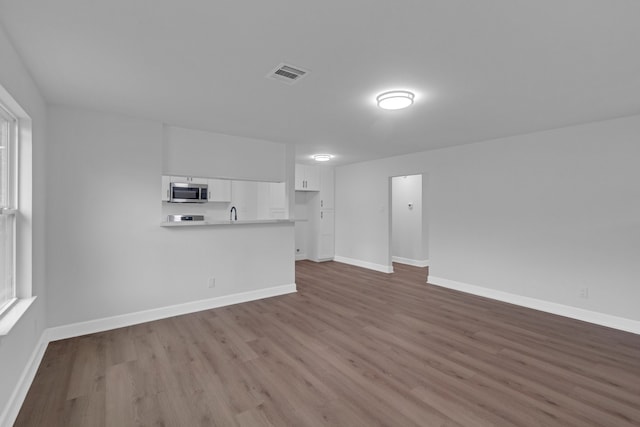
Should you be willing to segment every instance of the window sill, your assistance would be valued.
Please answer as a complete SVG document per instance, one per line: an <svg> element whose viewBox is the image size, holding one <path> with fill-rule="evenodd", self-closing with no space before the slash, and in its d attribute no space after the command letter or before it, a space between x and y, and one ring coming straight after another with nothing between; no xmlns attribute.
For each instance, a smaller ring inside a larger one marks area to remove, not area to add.
<svg viewBox="0 0 640 427"><path fill-rule="evenodd" d="M4 313L0 319L0 337L8 335L12 328L17 324L19 320L35 300L37 298L34 296L29 298L19 299Z"/></svg>

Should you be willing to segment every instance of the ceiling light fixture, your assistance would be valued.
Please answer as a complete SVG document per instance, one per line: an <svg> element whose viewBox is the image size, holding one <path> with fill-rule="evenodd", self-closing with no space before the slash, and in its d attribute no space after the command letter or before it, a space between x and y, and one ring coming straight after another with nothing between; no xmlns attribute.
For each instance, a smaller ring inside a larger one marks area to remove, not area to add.
<svg viewBox="0 0 640 427"><path fill-rule="evenodd" d="M376 98L377 104L380 108L388 110L394 110L406 108L413 104L415 95L411 92L402 90L393 90L395 91L390 91L379 94Z"/></svg>
<svg viewBox="0 0 640 427"><path fill-rule="evenodd" d="M311 157L316 161L321 162L325 162L331 160L334 156L330 154L316 154Z"/></svg>

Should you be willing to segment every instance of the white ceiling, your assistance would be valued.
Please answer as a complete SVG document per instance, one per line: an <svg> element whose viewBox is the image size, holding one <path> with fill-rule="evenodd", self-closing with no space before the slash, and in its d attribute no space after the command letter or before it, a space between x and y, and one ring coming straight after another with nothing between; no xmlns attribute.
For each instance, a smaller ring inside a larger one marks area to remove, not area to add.
<svg viewBox="0 0 640 427"><path fill-rule="evenodd" d="M316 152L333 152L337 165L640 113L640 2L636 0L437 0L208 1L204 0L0 0L0 22L25 62L48 102L127 114L179 126L295 144L299 162ZM416 91L416 105L404 111L382 111L374 105L375 94L396 88ZM307 78L290 86L264 76L282 61L311 70Z"/></svg>

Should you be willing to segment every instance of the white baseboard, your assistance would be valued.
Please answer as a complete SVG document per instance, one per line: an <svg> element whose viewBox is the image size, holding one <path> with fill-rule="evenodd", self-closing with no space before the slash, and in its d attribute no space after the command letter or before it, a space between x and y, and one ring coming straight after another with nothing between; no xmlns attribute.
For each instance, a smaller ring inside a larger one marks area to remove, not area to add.
<svg viewBox="0 0 640 427"><path fill-rule="evenodd" d="M365 261L344 257L336 255L334 257L334 261L356 266L373 270L385 273L393 273L393 267L379 264L372 263Z"/></svg>
<svg viewBox="0 0 640 427"><path fill-rule="evenodd" d="M413 266L420 267L428 267L429 265L429 260L416 260L402 257L392 256L392 262L394 262Z"/></svg>
<svg viewBox="0 0 640 427"><path fill-rule="evenodd" d="M116 316L50 328L48 330L49 341L59 340L133 325L137 324L200 311L282 295L296 292L296 283L283 285L208 299L196 301Z"/></svg>
<svg viewBox="0 0 640 427"><path fill-rule="evenodd" d="M44 330L22 373L16 386L9 400L4 407L1 415L0 413L0 426L13 426L17 417L42 360L49 341L48 336L48 331Z"/></svg>
<svg viewBox="0 0 640 427"><path fill-rule="evenodd" d="M295 260L297 261L301 260L305 260L307 259L307 255L305 254L296 254L295 256Z"/></svg>
<svg viewBox="0 0 640 427"><path fill-rule="evenodd" d="M429 276L428 283L438 286L456 290L525 307L570 318L637 334L640 334L640 321L620 317L570 306L496 290L437 277Z"/></svg>
<svg viewBox="0 0 640 427"><path fill-rule="evenodd" d="M334 258L316 258L318 259L312 258L308 258L308 260L318 263L321 263L330 261L334 261Z"/></svg>

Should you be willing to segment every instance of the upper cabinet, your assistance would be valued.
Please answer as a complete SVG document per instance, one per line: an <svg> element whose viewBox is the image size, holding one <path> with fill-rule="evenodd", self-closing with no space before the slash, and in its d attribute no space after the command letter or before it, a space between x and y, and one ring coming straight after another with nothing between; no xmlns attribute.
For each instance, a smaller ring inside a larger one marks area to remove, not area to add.
<svg viewBox="0 0 640 427"><path fill-rule="evenodd" d="M285 219L288 212L285 183L267 182L258 182L257 185L258 213L258 218L275 219Z"/></svg>
<svg viewBox="0 0 640 427"><path fill-rule="evenodd" d="M320 196L315 198L318 204L317 208L324 209L334 209L334 168L326 166L315 166L295 164L295 191L318 191Z"/></svg>
<svg viewBox="0 0 640 427"><path fill-rule="evenodd" d="M295 166L295 191L320 191L320 170L316 166L297 164Z"/></svg>
<svg viewBox="0 0 640 427"><path fill-rule="evenodd" d="M164 201L169 201L170 199L170 188L171 176L162 175L162 185L161 200Z"/></svg>
<svg viewBox="0 0 640 427"><path fill-rule="evenodd" d="M186 183L201 184L205 184L209 183L207 178L203 178L190 176L172 176L170 177L171 181L169 182L181 182Z"/></svg>
<svg viewBox="0 0 640 427"><path fill-rule="evenodd" d="M221 179L208 179L209 195L209 202L231 202L231 180Z"/></svg>

